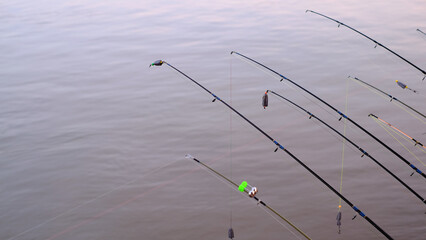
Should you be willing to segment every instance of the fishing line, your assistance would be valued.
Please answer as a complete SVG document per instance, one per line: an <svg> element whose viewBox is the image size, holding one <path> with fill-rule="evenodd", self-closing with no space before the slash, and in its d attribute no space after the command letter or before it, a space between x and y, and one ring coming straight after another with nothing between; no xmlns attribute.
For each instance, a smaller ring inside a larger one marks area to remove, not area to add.
<svg viewBox="0 0 426 240"><path fill-rule="evenodd" d="M282 77L277 76L277 75L270 72L271 71L266 71L266 69L265 68L261 68L258 64L253 63L253 62L246 59L238 54L237 55L236 54L238 60L239 59L245 62L261 71L265 73L273 78L282 82ZM332 117L336 119L338 119L335 115L325 108L303 94L299 89L295 89L294 87L290 85L286 82L283 82L285 85L296 92L315 105L322 109L326 112ZM233 52L231 52L231 55L233 55Z"/></svg>
<svg viewBox="0 0 426 240"><path fill-rule="evenodd" d="M414 157L424 166L426 166L415 154L411 151L402 143L386 128L387 125L374 118L371 115L370 117L380 126L391 136L407 151ZM397 134L394 130L390 129L393 131Z"/></svg>
<svg viewBox="0 0 426 240"><path fill-rule="evenodd" d="M346 133L346 130L347 122L345 117L343 124L344 124L343 136L345 137L343 141L342 148L342 153L341 168L340 181L340 185L339 192L342 193L343 183L344 159L345 157ZM343 199L339 198L338 211L337 217L336 217L338 229L338 232L340 235L341 231L341 221L342 215L341 208L342 200ZM349 80L347 80L346 83L346 93L345 106L345 110L344 114L346 115L347 114L348 104L348 96Z"/></svg>
<svg viewBox="0 0 426 240"><path fill-rule="evenodd" d="M379 125L391 136L402 146L410 153L421 163L424 165L422 161L417 158L409 149L405 147L405 145L400 142L393 134L389 131L388 130L384 125L384 124L379 121L378 120L373 118L374 121Z"/></svg>
<svg viewBox="0 0 426 240"><path fill-rule="evenodd" d="M8 240L12 240L17 238L20 236L37 229L53 221L86 205L104 197L133 183L134 183L142 178L149 176L177 162L182 160L181 158L176 160L175 160L163 166L153 170L147 172L147 173L140 177L138 177L127 182L121 185L97 196L72 208L41 223L22 232L18 234L13 237L6 239Z"/></svg>
<svg viewBox="0 0 426 240"><path fill-rule="evenodd" d="M234 53L243 57L259 65L281 77L282 77L282 80L285 80L291 83L301 89L327 106L333 110L340 115L339 121L340 120L345 117L350 122L379 143L384 147L391 152L416 172L422 176L422 177L426 178L426 174L422 172L422 171L412 164L406 159L391 148L382 141L375 136L350 118L338 110L327 102L317 96L308 90L298 84L292 80L279 73L263 64L252 59L237 52L233 51L232 50L231 54Z"/></svg>
<svg viewBox="0 0 426 240"><path fill-rule="evenodd" d="M365 88L373 93L374 93L385 100L387 100L389 99L379 93L378 91L372 88L367 86L368 85L363 84L350 76L348 76L348 78L355 82L357 84Z"/></svg>
<svg viewBox="0 0 426 240"><path fill-rule="evenodd" d="M392 131L402 139L404 139L407 143L412 144L413 142L409 140L402 134L395 130L391 128L389 129ZM415 144L414 146L424 153L426 153L426 151L424 149L425 146L420 146L419 144ZM385 126L390 127L387 124L381 123ZM423 164L424 166L424 163Z"/></svg>
<svg viewBox="0 0 426 240"><path fill-rule="evenodd" d="M199 160L195 158L189 154L188 154L184 157L190 159L191 159L200 164L200 165L197 164L200 168L206 171L217 179L224 183L229 187L232 189L237 191L244 196L248 196L246 190L242 192L238 190L238 185L230 179L213 169ZM257 205L271 216L272 216L274 220L284 227L297 238L300 239L297 235L272 214L265 209L262 208L262 206L266 207L266 208L274 213L291 226L306 238L309 239L312 239L305 234L302 230L297 227L286 218L277 212L263 201L257 198L258 197L253 197L253 199L257 201Z"/></svg>
<svg viewBox="0 0 426 240"><path fill-rule="evenodd" d="M425 151L422 149L426 149L426 145L425 147L422 143L411 137L407 134L397 128L389 123L378 117L373 114L371 114L368 116L374 117L378 120L384 124L397 134L403 139L411 143L415 143L414 147L415 146L421 146L420 150ZM407 139L409 139L413 142L411 142Z"/></svg>
<svg viewBox="0 0 426 240"><path fill-rule="evenodd" d="M415 154L411 151L401 142L394 137L394 139L396 139L401 146L406 150L415 158L424 166L426 166ZM409 142L407 139L403 138L403 136L402 136L397 132L391 128L389 129L394 132L397 135L403 139L404 139ZM380 123L381 125L386 127L387 125L383 123ZM393 136L389 131L388 133L393 137Z"/></svg>
<svg viewBox="0 0 426 240"><path fill-rule="evenodd" d="M232 152L233 142L232 120L232 110L229 110L229 116L230 124L229 122L230 130L229 128L230 134L230 143L229 147L230 163L229 169L230 167L230 177L232 180L232 160L233 156ZM229 196L230 216L230 227L228 230L228 238L233 239L234 237L234 231L232 227L232 191L230 191ZM229 90L230 97L229 95L231 106L232 104L232 57L230 57L230 73L229 71L230 77L230 92Z"/></svg>
<svg viewBox="0 0 426 240"><path fill-rule="evenodd" d="M244 116L223 100L212 92L196 81L178 69L167 62L161 60L157 60L149 66L161 66L164 64L171 68L171 69L176 71L180 73L195 84L206 91L210 95L214 97L213 102L217 100L223 104L227 107L231 109L238 115L242 118L254 128L256 129L272 142L273 142L276 147L275 153L279 148L302 166L309 172L325 185L333 192L340 197L356 212L364 219L370 223L373 226L388 239L394 239L370 218L366 215L358 208L352 203L342 195L327 182L298 158L294 155L277 141ZM287 77L286 80L291 81Z"/></svg>
<svg viewBox="0 0 426 240"><path fill-rule="evenodd" d="M425 147L422 143L411 137L407 134L402 131L389 123L373 114L369 114L368 116L370 117L374 117L375 118L391 129L393 131L399 136L403 139L411 143L414 143L414 146L421 147L420 150L425 151L422 149L426 149L426 145ZM407 139L409 139L413 142L411 142Z"/></svg>

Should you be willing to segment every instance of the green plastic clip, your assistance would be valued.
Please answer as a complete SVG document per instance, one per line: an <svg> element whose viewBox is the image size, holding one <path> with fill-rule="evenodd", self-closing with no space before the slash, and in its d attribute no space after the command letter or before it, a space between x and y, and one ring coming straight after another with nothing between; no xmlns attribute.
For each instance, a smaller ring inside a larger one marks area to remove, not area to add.
<svg viewBox="0 0 426 240"><path fill-rule="evenodd" d="M248 184L246 181L244 181L239 185L239 189L238 187L239 191L244 192L244 191Z"/></svg>

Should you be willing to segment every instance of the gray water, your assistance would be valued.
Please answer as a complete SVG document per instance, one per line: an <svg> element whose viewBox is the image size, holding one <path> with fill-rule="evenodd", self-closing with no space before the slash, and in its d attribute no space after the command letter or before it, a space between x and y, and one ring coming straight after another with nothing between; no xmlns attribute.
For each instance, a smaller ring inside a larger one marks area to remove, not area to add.
<svg viewBox="0 0 426 240"><path fill-rule="evenodd" d="M0 2L0 133L0 239L112 239L227 239L231 210L236 239L298 239L253 202L238 193L184 157L188 152L239 183L244 180L257 187L261 198L314 239L383 239L382 235L359 216L351 221L355 213L347 204L342 204L342 233L337 235L336 216L340 199L285 153L274 153L274 145L240 118L197 86L167 67L147 68L154 60L163 59L192 77L233 106L283 145L338 190L340 186L342 143L338 137L274 96L270 96L268 109L262 109L260 100L265 89L274 90L308 109L342 132L345 126L332 111L306 95L236 57L228 54L233 50L258 60L297 82L318 95L349 116L424 171L425 154L409 144L405 145L424 162L418 162L367 115L374 113L424 143L426 139L425 125L388 101L346 78L350 74L379 87L425 113L426 88L420 72L361 36L329 20L304 11L310 9L331 16L369 35L424 69L426 65L426 37L415 29L426 30L426 5L424 1L207 1L28 1L15 0ZM395 239L425 239L426 217L424 204L379 167L351 147L345 147L342 193ZM417 174L410 177L410 168L365 134L347 123L347 136L364 148L421 195L426 196L425 180ZM415 94L396 86L396 78L420 92Z"/></svg>

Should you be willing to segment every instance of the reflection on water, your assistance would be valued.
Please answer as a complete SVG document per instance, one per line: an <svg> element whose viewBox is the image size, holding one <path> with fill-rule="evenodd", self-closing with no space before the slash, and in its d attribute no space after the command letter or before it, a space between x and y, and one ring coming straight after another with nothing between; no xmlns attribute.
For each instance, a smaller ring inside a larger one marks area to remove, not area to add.
<svg viewBox="0 0 426 240"><path fill-rule="evenodd" d="M347 75L356 76L379 87L424 113L425 89L421 74L406 63L353 32L321 17L304 12L311 9L333 17L369 35L424 69L426 40L416 29L426 29L425 6L422 1L363 2L301 1L93 1L87 0L62 2L48 1L11 1L1 4L0 13L1 50L0 65L0 133L0 165L0 239L222 239L226 237L232 207L232 223L237 239L294 239L293 235L260 209L184 158L188 152L230 177L230 149L232 149L232 179L238 182L245 180L259 187L259 196L315 239L381 239L382 235L359 217L351 220L355 212L343 204L342 233L337 235L336 216L339 199L289 157L274 151L275 147L253 128L218 102L211 103L211 96L167 67L147 68L150 63L159 59L166 60L201 83L233 106L283 145L337 189L340 184L342 144L340 139L278 99L270 97L267 111L261 107L261 96L266 89L274 90L308 109L340 131L345 127L334 114L316 101L230 54L234 50L260 61L302 85L343 111L348 95L347 114L421 169L426 169L366 115L373 113L398 126L421 142L426 142L424 124L388 102L347 79ZM357 150L346 146L343 177L343 194L396 239L422 239L426 224L423 205L410 193L371 161L361 158ZM424 197L426 193L424 179L412 174L408 167L369 137L349 125L346 134ZM394 80L399 80L420 91L416 95L397 87ZM407 145L424 162L425 154Z"/></svg>

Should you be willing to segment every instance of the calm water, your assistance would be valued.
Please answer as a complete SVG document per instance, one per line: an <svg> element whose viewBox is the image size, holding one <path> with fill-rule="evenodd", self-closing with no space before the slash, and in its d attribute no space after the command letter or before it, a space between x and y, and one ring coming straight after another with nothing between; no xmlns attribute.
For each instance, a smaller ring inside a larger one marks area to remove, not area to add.
<svg viewBox="0 0 426 240"><path fill-rule="evenodd" d="M275 146L253 128L218 102L212 103L211 96L167 67L147 68L156 59L166 60L224 99L286 147L337 189L340 185L342 143L340 139L282 101L270 95L270 107L264 111L259 100L266 89L271 89L295 101L341 131L344 127L335 114L310 98L229 53L234 50L260 61L294 80L343 111L348 95L347 114L423 170L426 166L416 160L367 115L374 113L421 141L426 143L426 126L394 105L347 79L347 75L356 76L379 87L425 113L426 87L418 71L359 35L330 21L305 11L311 9L333 17L371 36L424 69L426 65L426 37L415 30L426 30L425 1L255 1L27 1L16 0L0 2L0 133L0 239L103 239L227 239L231 210L236 239L297 239L293 235L253 203L183 157L189 153L226 175L231 177L237 182L245 180L259 188L259 197L293 222L314 239L384 239L379 233L359 216L353 220L354 211L343 203L342 234L337 234L336 217L339 198L287 155L274 151ZM353 148L345 147L342 193L396 239L423 239L426 232L425 205L376 165ZM366 135L348 124L347 135L424 197L426 193L425 179L417 175L410 177L411 169ZM395 85L397 79L420 91L416 95ZM406 144L425 164L425 153Z"/></svg>

